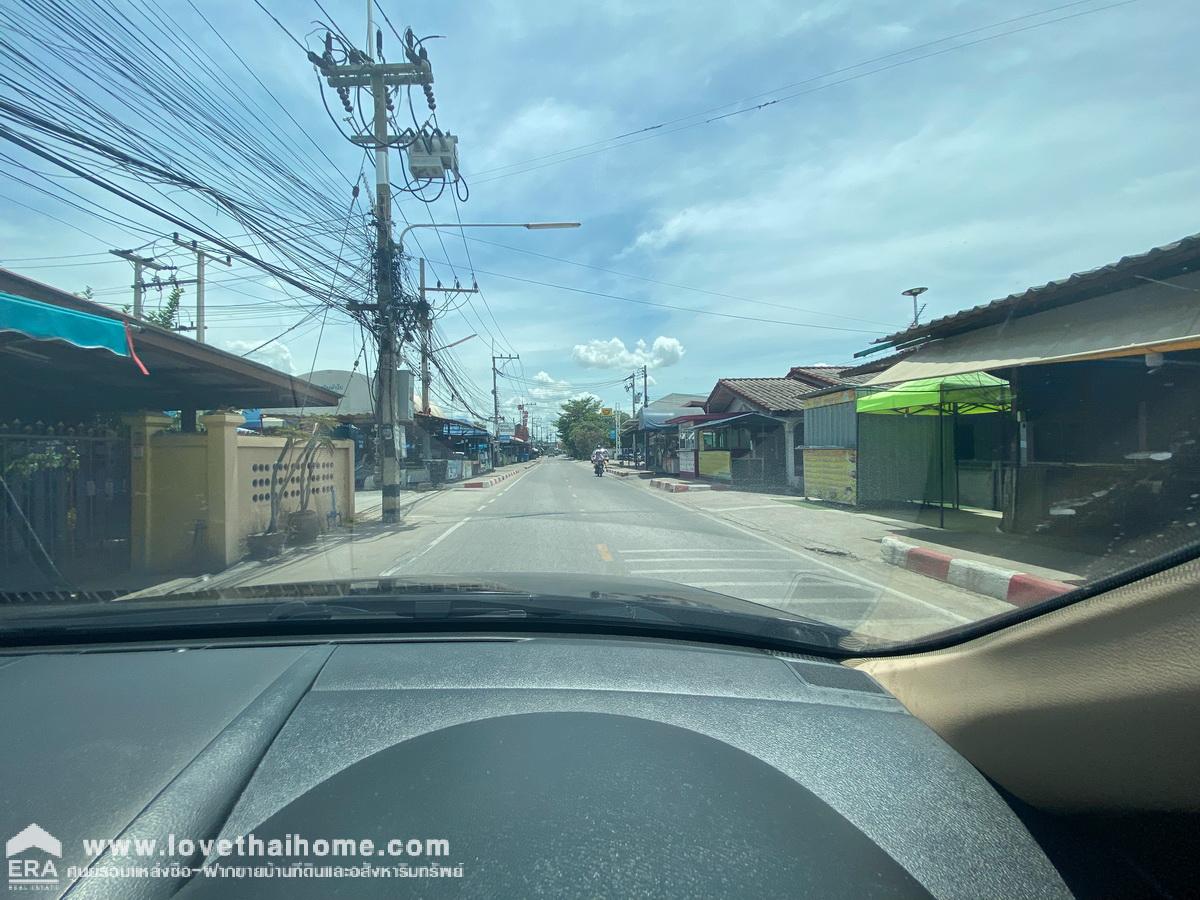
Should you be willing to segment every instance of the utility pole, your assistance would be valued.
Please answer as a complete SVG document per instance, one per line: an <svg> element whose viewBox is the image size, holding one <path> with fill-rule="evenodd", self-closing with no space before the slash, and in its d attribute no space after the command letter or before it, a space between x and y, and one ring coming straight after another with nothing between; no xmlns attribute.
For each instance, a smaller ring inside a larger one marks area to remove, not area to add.
<svg viewBox="0 0 1200 900"><path fill-rule="evenodd" d="M173 233L173 239L176 245L190 250L196 254L196 277L195 282L197 286L195 331L198 343L205 343L205 263L209 258L220 264L230 267L232 263L230 255L216 254L198 246L196 240L186 241L181 240L178 233Z"/></svg>
<svg viewBox="0 0 1200 900"><path fill-rule="evenodd" d="M354 110L349 98L351 88L369 88L373 101L373 121L370 135L354 135L351 141L374 152L376 175L375 208L376 234L376 303L363 305L374 309L379 348L377 415L380 455L382 462L382 523L395 524L400 521L401 466L406 446L397 397L398 328L409 308L400 309L394 294L394 250L391 220L391 192L387 151L400 136L389 134L389 87L422 85L431 102L432 70L422 48L419 54L411 45L404 48L408 63L383 63L372 60L372 41L378 48L382 43L382 34L374 29L371 6L368 1L368 29L366 54L349 47L346 64L335 64L332 53L333 35L327 34L324 56L308 51L308 58L338 93L347 112Z"/></svg>
<svg viewBox="0 0 1200 900"><path fill-rule="evenodd" d="M109 253L131 262L134 267L134 280L133 289L134 293L133 310L133 316L137 319L143 319L143 269L148 268L155 271L176 270L175 266L157 263L153 258L143 257L130 250L110 250Z"/></svg>
<svg viewBox="0 0 1200 900"><path fill-rule="evenodd" d="M419 261L419 321L421 329L421 393L422 412L429 415L430 409L429 394L431 377L430 372L430 362L432 351L432 311L426 295L431 292L439 292L447 294L467 294L480 292L478 287L464 288L457 283L451 287L443 287L440 283L434 287L427 287L425 276L426 260L422 257Z"/></svg>
<svg viewBox="0 0 1200 900"><path fill-rule="evenodd" d="M638 373L635 371L624 379L626 389L631 393L631 421L636 418L639 396L636 379ZM635 450L636 446L636 441L631 429L631 450Z"/></svg>
<svg viewBox="0 0 1200 900"><path fill-rule="evenodd" d="M507 361L519 359L519 355L510 356L493 354L491 358L492 364L494 415L493 421L494 425L494 434L498 443L500 431L499 429L500 419L498 385L497 381L498 371L496 363L499 361ZM497 449L493 454L494 458L499 453Z"/></svg>
<svg viewBox="0 0 1200 900"><path fill-rule="evenodd" d="M648 404L648 381L647 366L643 365L641 370L642 378L642 405L644 411ZM642 463L643 467L647 467L648 459L648 442L649 432L643 426L643 446ZM645 421L642 425L645 426Z"/></svg>
<svg viewBox="0 0 1200 900"><path fill-rule="evenodd" d="M419 263L419 298L421 305L420 315L421 339L421 411L427 416L430 412L430 357L432 350L431 332L432 328L432 317L426 303L425 264L425 258L420 258Z"/></svg>

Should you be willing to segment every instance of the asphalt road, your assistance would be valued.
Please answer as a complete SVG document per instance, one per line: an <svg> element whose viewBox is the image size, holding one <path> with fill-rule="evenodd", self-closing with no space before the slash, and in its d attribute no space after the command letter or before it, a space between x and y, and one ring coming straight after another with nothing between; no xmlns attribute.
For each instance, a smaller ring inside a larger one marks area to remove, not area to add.
<svg viewBox="0 0 1200 900"><path fill-rule="evenodd" d="M397 529L370 528L350 538L333 538L317 552L307 551L280 562L243 571L235 580L243 584L330 578L461 574L488 575L507 572L623 575L688 584L888 638L905 638L940 630L1003 611L1004 604L872 560L831 556L811 551L686 506L636 480L594 476L589 464L548 458L489 490L448 490L422 498L406 516L405 525Z"/></svg>

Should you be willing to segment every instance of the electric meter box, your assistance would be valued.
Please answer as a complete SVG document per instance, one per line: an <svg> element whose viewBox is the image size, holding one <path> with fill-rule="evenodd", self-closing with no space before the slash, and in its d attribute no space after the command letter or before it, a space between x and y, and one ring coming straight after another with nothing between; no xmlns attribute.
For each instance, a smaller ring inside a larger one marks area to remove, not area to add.
<svg viewBox="0 0 1200 900"><path fill-rule="evenodd" d="M448 172L457 172L458 165L457 150L458 137L451 135L434 135L416 139L407 149L409 170L412 177L418 180L439 180Z"/></svg>

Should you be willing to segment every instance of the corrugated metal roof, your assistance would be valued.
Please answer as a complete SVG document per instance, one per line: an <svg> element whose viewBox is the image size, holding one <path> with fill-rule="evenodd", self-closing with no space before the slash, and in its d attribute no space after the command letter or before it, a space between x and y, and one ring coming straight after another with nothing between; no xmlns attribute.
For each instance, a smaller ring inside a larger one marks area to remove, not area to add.
<svg viewBox="0 0 1200 900"><path fill-rule="evenodd" d="M867 382L875 373L885 370L914 352L915 348L910 348L886 356L878 357L849 368L843 371L843 377L854 378L854 383L859 384Z"/></svg>
<svg viewBox="0 0 1200 900"><path fill-rule="evenodd" d="M903 343L945 336L990 325L1014 316L1021 316L1134 286L1151 275L1169 272L1173 274L1194 269L1200 262L1200 234L1193 234L1172 243L1152 248L1146 252L1124 257L1113 263L1066 277L957 312L879 339L873 343Z"/></svg>
<svg viewBox="0 0 1200 900"><path fill-rule="evenodd" d="M840 365L809 365L792 367L788 372L786 377L796 380L805 379L820 383L816 387L823 387L844 384L858 383L861 379L854 375L846 376L845 371L850 366Z"/></svg>

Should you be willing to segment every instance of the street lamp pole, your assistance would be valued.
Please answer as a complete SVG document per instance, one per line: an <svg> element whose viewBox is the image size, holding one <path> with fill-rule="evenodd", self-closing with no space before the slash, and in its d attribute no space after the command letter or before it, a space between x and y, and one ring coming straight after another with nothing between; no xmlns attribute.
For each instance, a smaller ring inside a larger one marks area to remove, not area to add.
<svg viewBox="0 0 1200 900"><path fill-rule="evenodd" d="M916 327L919 323L919 316L924 309L924 305L918 307L918 298L929 289L923 286L908 289L901 292L904 296L911 297L913 304L913 316L912 327Z"/></svg>
<svg viewBox="0 0 1200 900"><path fill-rule="evenodd" d="M401 406L408 409L410 398L403 404L398 403L396 370L398 356L394 323L391 272L382 263L390 258L390 253L381 252L378 283L380 315L385 324L380 337L380 354L378 372L379 395L376 401L382 453L382 521L386 524L399 523L399 496L401 488L401 462L405 453L405 436L399 413ZM379 246L387 249L390 232L390 184L387 180L386 157L387 137L386 132L386 115L381 114L380 105L386 101L386 93L381 82L375 86L378 178L377 191ZM419 228L524 228L528 230L564 229L581 227L579 222L490 223L430 223L413 223L401 230L395 243L402 259L404 239L410 231Z"/></svg>

